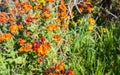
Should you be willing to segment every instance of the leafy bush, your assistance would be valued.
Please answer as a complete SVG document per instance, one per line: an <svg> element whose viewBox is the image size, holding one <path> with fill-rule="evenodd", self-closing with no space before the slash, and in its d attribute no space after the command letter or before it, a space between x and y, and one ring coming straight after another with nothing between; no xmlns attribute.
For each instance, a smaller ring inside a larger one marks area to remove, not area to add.
<svg viewBox="0 0 120 75"><path fill-rule="evenodd" d="M120 36L119 38L120 32L120 23L119 18L120 20L120 14L118 13L119 9L119 5L120 5L118 0L114 1L109 0L109 1L105 0L99 1L93 0L95 1L85 0L23 0L2 0L0 3L0 74L5 75L3 74L14 75L51 75L103 75L120 74L119 68L120 66L119 61L120 63Z"/></svg>

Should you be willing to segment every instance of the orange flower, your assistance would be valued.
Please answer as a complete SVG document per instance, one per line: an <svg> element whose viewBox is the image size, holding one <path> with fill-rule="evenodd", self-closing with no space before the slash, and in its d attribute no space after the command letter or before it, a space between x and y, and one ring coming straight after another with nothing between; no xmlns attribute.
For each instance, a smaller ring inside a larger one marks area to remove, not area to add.
<svg viewBox="0 0 120 75"><path fill-rule="evenodd" d="M22 46L28 41L23 38L20 38L18 42L20 45L21 46Z"/></svg>
<svg viewBox="0 0 120 75"><path fill-rule="evenodd" d="M4 23L7 22L7 17L6 13L0 13L0 23Z"/></svg>
<svg viewBox="0 0 120 75"><path fill-rule="evenodd" d="M42 10L43 14L45 12L50 12L50 8L43 8Z"/></svg>
<svg viewBox="0 0 120 75"><path fill-rule="evenodd" d="M68 28L68 23L63 23L62 26L62 30L66 30L64 29Z"/></svg>
<svg viewBox="0 0 120 75"><path fill-rule="evenodd" d="M65 14L67 14L67 9L65 5L60 5L58 8L58 16L60 17L64 17L69 16Z"/></svg>
<svg viewBox="0 0 120 75"><path fill-rule="evenodd" d="M53 37L55 41L56 42L60 42L61 41L61 37L59 35L55 34Z"/></svg>
<svg viewBox="0 0 120 75"><path fill-rule="evenodd" d="M19 16L20 16L25 13L25 10L24 9L20 9L19 11L18 9Z"/></svg>
<svg viewBox="0 0 120 75"><path fill-rule="evenodd" d="M38 64L39 64L44 60L45 56L39 56L38 60Z"/></svg>
<svg viewBox="0 0 120 75"><path fill-rule="evenodd" d="M66 19L70 17L67 15L63 15L65 16L61 16L61 19Z"/></svg>
<svg viewBox="0 0 120 75"><path fill-rule="evenodd" d="M62 18L63 19L68 18L67 12L67 8L65 4L64 0L61 0L59 5L58 8L58 16Z"/></svg>
<svg viewBox="0 0 120 75"><path fill-rule="evenodd" d="M40 46L40 44L37 44L39 43L35 40L32 45L33 47L33 51L37 53L37 51Z"/></svg>
<svg viewBox="0 0 120 75"><path fill-rule="evenodd" d="M26 11L30 11L32 9L32 5L29 4L29 2L24 2L22 5L22 6Z"/></svg>
<svg viewBox="0 0 120 75"><path fill-rule="evenodd" d="M25 52L27 52L31 50L32 50L32 45L30 43L26 43L24 49L25 47Z"/></svg>
<svg viewBox="0 0 120 75"><path fill-rule="evenodd" d="M55 30L59 28L61 26L57 24L52 24L53 29Z"/></svg>
<svg viewBox="0 0 120 75"><path fill-rule="evenodd" d="M71 67L69 70L66 70L64 67L64 63L63 62L59 62L53 66L49 69L45 70L46 75L75 75Z"/></svg>
<svg viewBox="0 0 120 75"><path fill-rule="evenodd" d="M8 21L10 24L14 24L15 20L15 18L14 17L10 17L8 20Z"/></svg>
<svg viewBox="0 0 120 75"><path fill-rule="evenodd" d="M38 56L43 56L47 54L50 48L50 46L48 42L46 42L44 37L42 38L41 38L37 41L33 42L33 51L37 53Z"/></svg>
<svg viewBox="0 0 120 75"><path fill-rule="evenodd" d="M42 56L47 54L49 49L50 49L50 47L49 43L43 43L45 44L41 44L37 51L39 57L40 56L42 55Z"/></svg>
<svg viewBox="0 0 120 75"><path fill-rule="evenodd" d="M26 43L26 44L19 48L18 51L21 53L26 52L30 52L28 51L32 50L32 45L30 43Z"/></svg>
<svg viewBox="0 0 120 75"><path fill-rule="evenodd" d="M89 4L88 4L86 8L87 12L91 12L94 8L94 6Z"/></svg>
<svg viewBox="0 0 120 75"><path fill-rule="evenodd" d="M64 63L62 62L60 62L56 64L56 69L58 69L60 71L64 70Z"/></svg>
<svg viewBox="0 0 120 75"><path fill-rule="evenodd" d="M47 75L68 75L65 73L64 64L63 62L58 62L58 63L54 65L49 69L48 69L45 71Z"/></svg>
<svg viewBox="0 0 120 75"><path fill-rule="evenodd" d="M85 2L89 2L91 0L84 0Z"/></svg>
<svg viewBox="0 0 120 75"><path fill-rule="evenodd" d="M13 15L17 12L15 11L17 10L13 9L9 11L9 14Z"/></svg>
<svg viewBox="0 0 120 75"><path fill-rule="evenodd" d="M55 20L58 24L60 21L60 19L58 18Z"/></svg>
<svg viewBox="0 0 120 75"><path fill-rule="evenodd" d="M52 72L47 75L58 75L60 74L52 73Z"/></svg>
<svg viewBox="0 0 120 75"><path fill-rule="evenodd" d="M84 8L83 9L82 5L79 6L79 11L82 12L83 12Z"/></svg>
<svg viewBox="0 0 120 75"><path fill-rule="evenodd" d="M29 17L26 18L26 24L31 24L29 23L33 22L33 18L29 16Z"/></svg>
<svg viewBox="0 0 120 75"><path fill-rule="evenodd" d="M40 44L38 50L37 48L37 52L38 56L44 55L43 47L42 44Z"/></svg>
<svg viewBox="0 0 120 75"><path fill-rule="evenodd" d="M59 13L58 11L57 14L60 18L61 14L60 11Z"/></svg>
<svg viewBox="0 0 120 75"><path fill-rule="evenodd" d="M72 69L73 68L70 68L68 73L66 74L69 75L75 75Z"/></svg>
<svg viewBox="0 0 120 75"><path fill-rule="evenodd" d="M46 19L52 16L52 13L50 12L44 12L43 15L44 18Z"/></svg>
<svg viewBox="0 0 120 75"><path fill-rule="evenodd" d="M5 40L5 36L4 35L0 35L0 42Z"/></svg>
<svg viewBox="0 0 120 75"><path fill-rule="evenodd" d="M48 31L53 31L53 29L51 25L47 25L47 27L46 27Z"/></svg>
<svg viewBox="0 0 120 75"><path fill-rule="evenodd" d="M9 6L9 5L8 1L5 1L5 5L8 6Z"/></svg>
<svg viewBox="0 0 120 75"><path fill-rule="evenodd" d="M48 51L50 48L50 44L46 42L46 43L43 44L44 55L48 53Z"/></svg>
<svg viewBox="0 0 120 75"><path fill-rule="evenodd" d="M47 0L47 1L49 4L55 1L53 0Z"/></svg>
<svg viewBox="0 0 120 75"><path fill-rule="evenodd" d="M11 25L10 27L10 31L11 33L15 33L18 29L18 26L16 25Z"/></svg>
<svg viewBox="0 0 120 75"><path fill-rule="evenodd" d="M42 10L43 8L43 6L41 5L35 5L34 8L35 10L39 10L37 9Z"/></svg>
<svg viewBox="0 0 120 75"><path fill-rule="evenodd" d="M15 7L18 9L21 5L21 3L17 2L15 2Z"/></svg>
<svg viewBox="0 0 120 75"><path fill-rule="evenodd" d="M48 31L52 31L57 29L61 26L57 24L49 24L48 26L47 24L47 29Z"/></svg>
<svg viewBox="0 0 120 75"><path fill-rule="evenodd" d="M43 6L42 5L38 5L38 9L41 10L43 9Z"/></svg>
<svg viewBox="0 0 120 75"><path fill-rule="evenodd" d="M33 33L29 30L26 30L26 34L28 35Z"/></svg>
<svg viewBox="0 0 120 75"><path fill-rule="evenodd" d="M19 24L18 27L19 30L23 28L23 25L21 24Z"/></svg>
<svg viewBox="0 0 120 75"><path fill-rule="evenodd" d="M58 9L64 11L62 12L66 12L66 8L67 9L64 3L63 5L59 5Z"/></svg>
<svg viewBox="0 0 120 75"><path fill-rule="evenodd" d="M61 0L60 3L62 5L66 4L65 3L64 0Z"/></svg>
<svg viewBox="0 0 120 75"><path fill-rule="evenodd" d="M25 2L21 4L22 6L23 7L29 5L29 2Z"/></svg>
<svg viewBox="0 0 120 75"><path fill-rule="evenodd" d="M75 12L74 14L73 10L71 16L74 16Z"/></svg>
<svg viewBox="0 0 120 75"><path fill-rule="evenodd" d="M12 36L12 34L10 33L5 33L4 36L5 36L5 40L9 40Z"/></svg>
<svg viewBox="0 0 120 75"><path fill-rule="evenodd" d="M25 9L26 11L30 11L32 9L32 5L28 5Z"/></svg>

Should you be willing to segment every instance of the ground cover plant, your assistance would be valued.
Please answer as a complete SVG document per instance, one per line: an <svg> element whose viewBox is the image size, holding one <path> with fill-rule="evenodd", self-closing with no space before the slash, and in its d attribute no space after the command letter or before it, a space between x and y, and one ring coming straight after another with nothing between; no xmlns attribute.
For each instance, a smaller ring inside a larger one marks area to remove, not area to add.
<svg viewBox="0 0 120 75"><path fill-rule="evenodd" d="M0 75L119 75L120 73L120 17L119 13L120 9L120 0L98 0L100 1L94 0L95 1L89 0L0 0Z"/></svg>

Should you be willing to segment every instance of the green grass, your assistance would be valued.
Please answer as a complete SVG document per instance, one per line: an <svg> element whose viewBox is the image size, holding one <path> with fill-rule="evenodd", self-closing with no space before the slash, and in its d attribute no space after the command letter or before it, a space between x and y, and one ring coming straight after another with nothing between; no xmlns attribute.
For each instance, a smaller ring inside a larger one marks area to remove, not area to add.
<svg viewBox="0 0 120 75"><path fill-rule="evenodd" d="M5 52L1 50L0 53L0 74L9 75L13 75L30 74L28 75L38 74L42 72L46 69L50 67L50 66L58 61L61 61L65 62L66 66L64 67L68 68L71 66L73 69L76 75L115 75L120 74L120 63L119 65L120 59L120 51L117 49L120 48L120 39L119 35L120 27L118 23L118 25L110 24L108 29L107 27L107 29L106 33L101 32L101 27L99 26L95 26L93 31L89 31L87 28L87 24L79 24L81 25L77 25L70 29L65 31L65 33L63 30L61 34L60 34L63 39L60 43L56 45L51 39L52 39L52 36L50 36L54 33L49 32L46 34L44 34L48 37L48 41L51 41L50 44L51 42L51 49L47 55L46 59L40 64L36 64L36 61L31 61L37 57L32 57L32 56L28 58L28 57L31 52L27 53L21 55L20 53L19 56L17 51L13 51L12 48L7 50ZM6 45L11 45L13 39L7 42L9 43ZM34 56L33 52L32 55Z"/></svg>
<svg viewBox="0 0 120 75"><path fill-rule="evenodd" d="M100 21L100 25L96 24L93 25L93 30L90 31L88 28L89 25L88 18L89 17L95 14L89 13L91 14L86 14L80 15L81 21L83 22L79 23L75 22L74 24L71 24L71 21L73 21L79 19L79 15L76 10L75 13L76 17L75 18L69 21L69 27L65 30L63 30L59 29L52 32L47 31L46 26L47 24L52 23L54 24L54 19L57 15L55 9L51 12L55 14L50 18L46 20L41 17L36 21L28 25L24 25L24 29L17 32L13 34L11 39L6 41L0 42L0 75L43 75L45 74L45 70L49 68L53 65L60 61L64 62L65 64L65 68L68 69L71 67L76 75L119 75L120 73L120 21L112 21L110 22L106 20L104 22ZM24 53L19 53L18 50L21 47L18 43L18 39L22 37L26 39L29 43L33 43L35 39L38 39L42 37L46 37L47 42L51 43L50 44L50 49L47 55L45 55L45 58L39 65L37 61L38 57L37 54L32 51ZM10 25L8 24L3 24L5 25L0 24L0 31L4 33L3 34L9 31L8 30ZM63 39L58 43L56 43L53 38L54 34L58 34ZM26 35L25 30L30 30L32 31L32 35ZM41 13L39 14L43 13L41 12L35 10L30 13L30 14ZM106 27L106 32L102 32L102 27ZM25 19L23 15L22 17L24 18L23 21ZM98 13L98 11L95 12Z"/></svg>
<svg viewBox="0 0 120 75"><path fill-rule="evenodd" d="M107 29L106 33L103 33L101 30L101 26L96 26L95 25L94 30L90 31L87 29L88 24L86 23L82 23L82 24L74 26L74 27L65 31L59 31L56 33L61 32L62 41L58 44L57 45L51 40L54 33L50 32L46 33L44 33L50 42L51 44L51 48L44 61L40 64L36 64L36 61L32 61L37 57L33 57L32 56L28 58L29 54L31 54L34 56L34 53L29 52L29 53L22 54L18 54L18 52L16 51L12 51L12 48L7 50L5 52L1 50L0 53L0 74L4 75L8 74L6 75L26 75L24 74L30 75L44 73L44 70L48 68L52 65L58 61L62 61L66 63L65 67L68 68L71 66L73 69L76 75L115 75L120 74L120 63L119 65L120 59L120 51L118 51L118 48L120 48L120 44L119 46L120 40L119 34L120 27L120 23L117 24L119 25L115 25L111 23ZM7 46L13 44L12 39L7 42L9 43L5 45Z"/></svg>

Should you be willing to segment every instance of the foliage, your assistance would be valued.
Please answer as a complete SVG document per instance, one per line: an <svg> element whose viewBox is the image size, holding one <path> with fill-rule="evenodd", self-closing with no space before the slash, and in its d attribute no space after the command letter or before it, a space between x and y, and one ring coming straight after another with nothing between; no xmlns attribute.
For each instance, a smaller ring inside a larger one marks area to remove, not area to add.
<svg viewBox="0 0 120 75"><path fill-rule="evenodd" d="M119 22L120 15L118 14L119 8L119 1L112 1L109 5L107 0L98 1L94 0L95 1L85 0L12 0L6 1L8 0L2 0L0 3L0 74L3 75L59 75L111 75L115 75L120 74L120 63L119 65L120 59L120 36L119 38L120 32L120 20ZM109 7L112 6L113 8Z"/></svg>

